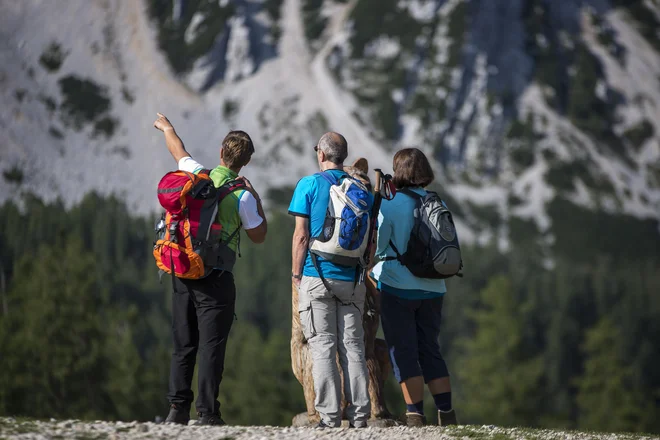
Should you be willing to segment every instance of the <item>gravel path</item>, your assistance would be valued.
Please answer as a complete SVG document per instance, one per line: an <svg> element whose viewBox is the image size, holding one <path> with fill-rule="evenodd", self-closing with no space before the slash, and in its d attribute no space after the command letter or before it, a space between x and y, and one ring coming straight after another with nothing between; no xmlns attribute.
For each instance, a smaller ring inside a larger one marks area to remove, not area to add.
<svg viewBox="0 0 660 440"><path fill-rule="evenodd" d="M105 422L57 421L53 420L49 422L0 418L0 440L7 440L136 440L194 440L266 440L273 439L294 440L323 439L366 440L377 439L381 440L470 439L493 439L497 440L516 439L553 440L565 439L570 440L585 440L589 439L608 440L660 439L658 436L625 434L621 435L522 429L505 429L492 426L463 426L448 428L429 426L422 428L395 427L389 428L343 429L325 429L257 426L253 427L240 426L210 427L180 426L150 423L124 422Z"/></svg>

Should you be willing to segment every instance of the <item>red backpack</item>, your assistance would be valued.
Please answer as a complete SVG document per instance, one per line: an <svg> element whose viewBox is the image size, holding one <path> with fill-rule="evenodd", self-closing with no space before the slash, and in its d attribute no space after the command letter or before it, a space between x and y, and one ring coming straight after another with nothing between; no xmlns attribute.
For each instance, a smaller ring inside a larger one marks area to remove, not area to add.
<svg viewBox="0 0 660 440"><path fill-rule="evenodd" d="M153 253L157 266L164 272L180 278L197 279L205 277L217 263L218 248L230 242L238 231L234 231L228 239L222 242L221 237L222 225L216 222L219 203L227 196L237 189L245 188L244 182L237 180L228 182L219 188L215 187L209 175L210 170L202 170L197 174L181 171L168 172L158 183L158 199L165 211L156 227L157 238L154 247Z"/></svg>

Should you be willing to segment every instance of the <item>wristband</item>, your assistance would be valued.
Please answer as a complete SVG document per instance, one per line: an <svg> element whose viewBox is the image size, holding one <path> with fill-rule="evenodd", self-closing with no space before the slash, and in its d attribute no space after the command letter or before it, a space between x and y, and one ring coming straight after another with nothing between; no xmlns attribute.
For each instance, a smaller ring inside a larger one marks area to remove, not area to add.
<svg viewBox="0 0 660 440"><path fill-rule="evenodd" d="M292 278L299 280L301 280L303 276L302 274L298 275L293 274L293 271L292 274Z"/></svg>

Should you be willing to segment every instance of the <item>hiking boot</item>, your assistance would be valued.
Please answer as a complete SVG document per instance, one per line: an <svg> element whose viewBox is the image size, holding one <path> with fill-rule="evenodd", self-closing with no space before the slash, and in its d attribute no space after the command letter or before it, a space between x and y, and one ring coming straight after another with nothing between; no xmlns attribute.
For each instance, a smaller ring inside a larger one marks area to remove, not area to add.
<svg viewBox="0 0 660 440"><path fill-rule="evenodd" d="M172 423L176 424L187 425L190 419L190 408L184 405L176 404L171 404L169 413L166 419L165 418L165 423Z"/></svg>
<svg viewBox="0 0 660 440"><path fill-rule="evenodd" d="M198 414L199 419L195 422L195 426L209 426L214 425L219 426L226 425L226 423L219 414Z"/></svg>
<svg viewBox="0 0 660 440"><path fill-rule="evenodd" d="M438 424L439 426L443 426L458 425L456 415L454 410L453 409L451 410L446 412L438 410Z"/></svg>
<svg viewBox="0 0 660 440"><path fill-rule="evenodd" d="M330 426L326 424L322 419L314 428L323 429L327 428L331 428Z"/></svg>
<svg viewBox="0 0 660 440"><path fill-rule="evenodd" d="M426 419L424 415L417 413L413 412L410 412L406 413L406 423L407 427L422 427L426 424Z"/></svg>
<svg viewBox="0 0 660 440"><path fill-rule="evenodd" d="M349 428L352 428L363 429L368 427L367 423L362 421L363 422L349 423Z"/></svg>

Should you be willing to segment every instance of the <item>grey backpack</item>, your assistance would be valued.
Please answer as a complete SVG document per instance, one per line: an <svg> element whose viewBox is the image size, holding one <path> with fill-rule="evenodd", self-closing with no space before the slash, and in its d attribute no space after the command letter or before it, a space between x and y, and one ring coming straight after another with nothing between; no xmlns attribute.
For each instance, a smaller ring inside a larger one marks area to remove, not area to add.
<svg viewBox="0 0 660 440"><path fill-rule="evenodd" d="M456 276L463 277L460 272L463 267L459 243L454 223L451 214L437 193L428 191L426 195L420 195L408 189L403 188L399 192L415 199L416 203L414 211L414 225L409 240L406 252L402 255L390 239L390 245L398 257L387 257L386 260L398 260L414 275L421 278L444 279Z"/></svg>

